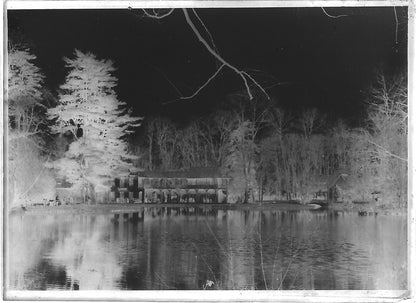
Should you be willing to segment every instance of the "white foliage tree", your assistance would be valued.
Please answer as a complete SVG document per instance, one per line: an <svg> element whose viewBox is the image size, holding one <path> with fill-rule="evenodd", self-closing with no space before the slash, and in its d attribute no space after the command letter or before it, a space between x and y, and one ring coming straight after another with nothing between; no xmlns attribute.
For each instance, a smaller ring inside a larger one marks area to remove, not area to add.
<svg viewBox="0 0 416 303"><path fill-rule="evenodd" d="M8 111L10 123L10 127L9 138L12 140L24 137L28 137L37 133L42 122L41 116L38 114L39 108L45 108L41 101L42 93L41 91L44 77L39 68L32 62L37 58L27 49L22 49L10 48L8 58Z"/></svg>
<svg viewBox="0 0 416 303"><path fill-rule="evenodd" d="M45 120L44 116L45 112L45 99L42 92L43 81L44 77L39 69L34 62L36 56L31 53L29 49L19 48L11 46L8 53L8 82L7 91L8 117L8 170L7 174L8 184L8 201L11 206L36 202L44 198L51 199L54 195L54 190L55 186L54 181L49 171L45 169L40 149L41 149L42 141L38 135Z"/></svg>
<svg viewBox="0 0 416 303"><path fill-rule="evenodd" d="M126 112L125 103L118 100L114 89L117 84L117 78L112 75L115 69L111 60L99 60L91 53L84 53L76 49L74 59L64 58L66 65L70 70L64 84L60 87L62 91L59 97L58 106L48 110L49 117L57 120L52 130L59 133L72 133L74 141L70 145L63 158L53 163L54 166L67 181L73 184L73 188L81 191L85 198L88 194L93 200L95 192L105 190L108 186L108 181L118 175L128 173L132 166L130 161L133 157L127 152L127 144L124 140L124 136L131 132L132 128L139 126L141 118L133 118Z"/></svg>

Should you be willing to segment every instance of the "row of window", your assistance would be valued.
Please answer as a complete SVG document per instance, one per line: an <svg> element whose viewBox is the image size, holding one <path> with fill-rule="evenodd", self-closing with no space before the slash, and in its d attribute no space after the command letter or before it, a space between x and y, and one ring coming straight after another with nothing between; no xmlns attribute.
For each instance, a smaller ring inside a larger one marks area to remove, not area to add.
<svg viewBox="0 0 416 303"><path fill-rule="evenodd" d="M204 187L208 186L209 187L226 187L228 184L228 180L225 178L145 178L129 177L127 178L121 178L115 180L115 186L120 188L137 187L135 186L142 187L165 188L170 188L192 186L198 187L199 186Z"/></svg>

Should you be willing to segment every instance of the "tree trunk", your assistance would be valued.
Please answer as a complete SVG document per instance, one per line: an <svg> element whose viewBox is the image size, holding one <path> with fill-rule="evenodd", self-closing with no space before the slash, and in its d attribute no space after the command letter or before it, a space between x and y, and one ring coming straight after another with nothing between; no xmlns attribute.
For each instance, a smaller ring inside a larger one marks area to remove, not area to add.
<svg viewBox="0 0 416 303"><path fill-rule="evenodd" d="M153 169L153 159L152 155L153 145L153 137L149 137L149 170L152 171Z"/></svg>
<svg viewBox="0 0 416 303"><path fill-rule="evenodd" d="M89 204L96 204L96 195L95 188L93 184L89 184L89 195L90 199Z"/></svg>

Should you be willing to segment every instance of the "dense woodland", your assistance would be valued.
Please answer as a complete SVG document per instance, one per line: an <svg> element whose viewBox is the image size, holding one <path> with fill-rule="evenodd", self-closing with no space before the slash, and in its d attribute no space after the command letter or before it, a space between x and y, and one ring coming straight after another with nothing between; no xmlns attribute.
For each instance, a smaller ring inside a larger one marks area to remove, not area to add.
<svg viewBox="0 0 416 303"><path fill-rule="evenodd" d="M328 182L336 175L342 173L348 176L341 186L338 199L345 201L372 201L376 192L378 206L405 207L407 199L407 80L406 72L391 74L375 73L374 82L361 97L367 111L359 125L351 125L340 119L330 119L316 108L306 108L295 112L280 107L278 99L268 99L259 91L252 100L243 92L230 92L226 101L214 111L204 116L194 117L185 122L178 123L161 116L133 117L126 104L119 100L115 92L118 80L114 75L114 63L106 59L99 59L93 54L76 51L62 62L68 73L58 92L48 90L41 70L36 64L36 58L30 49L10 45L8 59L9 68L8 103L8 199L12 205L20 205L40 199L54 199L56 180L63 179L72 186L75 195L88 196L100 203L97 193L105 191L114 176L140 170L182 170L201 167L216 167L231 178L230 201L252 202L273 199L292 199L306 202L314 198L316 191L327 189Z"/></svg>

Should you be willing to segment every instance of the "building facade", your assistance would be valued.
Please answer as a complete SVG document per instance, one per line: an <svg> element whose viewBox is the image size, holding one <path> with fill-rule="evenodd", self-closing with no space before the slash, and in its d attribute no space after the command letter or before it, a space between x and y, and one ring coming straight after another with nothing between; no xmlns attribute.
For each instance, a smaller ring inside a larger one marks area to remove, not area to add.
<svg viewBox="0 0 416 303"><path fill-rule="evenodd" d="M117 203L227 203L228 189L230 178L222 175L216 169L194 169L186 171L145 171L120 177L115 179L111 188L110 201Z"/></svg>

